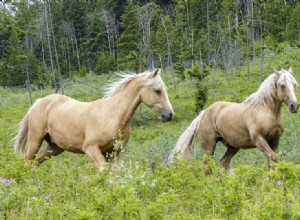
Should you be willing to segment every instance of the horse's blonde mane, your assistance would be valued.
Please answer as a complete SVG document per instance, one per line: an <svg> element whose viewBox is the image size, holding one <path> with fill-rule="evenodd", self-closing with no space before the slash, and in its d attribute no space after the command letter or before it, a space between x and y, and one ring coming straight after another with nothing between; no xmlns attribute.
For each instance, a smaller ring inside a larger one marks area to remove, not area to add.
<svg viewBox="0 0 300 220"><path fill-rule="evenodd" d="M295 84L296 85L298 85L296 80L292 74L288 71L283 69L280 72L281 75L279 76L275 73L273 73L263 81L258 90L245 99L244 103L250 103L256 105L266 104L267 102L271 102L271 104L274 104L273 100L277 98L276 89L276 85L277 81L281 79L285 79Z"/></svg>
<svg viewBox="0 0 300 220"><path fill-rule="evenodd" d="M138 74L130 73L125 74L119 73L116 74L119 75L121 79L117 81L112 82L105 90L104 93L104 97L111 97L118 93L119 92L129 83L135 79L140 77L143 78L144 78L144 85L145 87L149 87L155 84L159 84L165 87L165 85L162 80L160 76L157 76L152 78L148 77L152 72L151 71L148 71L141 73Z"/></svg>
<svg viewBox="0 0 300 220"><path fill-rule="evenodd" d="M268 100L272 102L273 99L276 98L276 82L278 78L278 76L274 73L267 78L262 83L257 91L249 96L249 97L245 99L244 103L261 104L265 104Z"/></svg>

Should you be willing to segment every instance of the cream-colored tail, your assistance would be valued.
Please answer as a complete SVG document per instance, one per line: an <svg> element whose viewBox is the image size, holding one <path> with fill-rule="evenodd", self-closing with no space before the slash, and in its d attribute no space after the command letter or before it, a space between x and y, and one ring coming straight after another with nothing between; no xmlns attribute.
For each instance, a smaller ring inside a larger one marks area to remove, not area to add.
<svg viewBox="0 0 300 220"><path fill-rule="evenodd" d="M19 124L18 131L18 132L15 138L14 139L15 141L14 150L17 155L21 155L21 154L25 153L28 136L28 129L29 111L24 117Z"/></svg>
<svg viewBox="0 0 300 220"><path fill-rule="evenodd" d="M38 104L42 99L37 99L35 103L33 104L24 117L20 122L18 127L18 131L17 135L12 139L15 140L14 150L17 155L19 155L24 154L26 150L28 137L29 121L29 115L31 112L34 106Z"/></svg>
<svg viewBox="0 0 300 220"><path fill-rule="evenodd" d="M196 132L197 132L202 118L205 112L205 110L204 110L200 112L200 113L192 122L190 125L180 137L177 142L174 148L173 148L168 156L167 160L167 164L171 163L175 157L178 159L187 159L190 155L192 151L195 146Z"/></svg>

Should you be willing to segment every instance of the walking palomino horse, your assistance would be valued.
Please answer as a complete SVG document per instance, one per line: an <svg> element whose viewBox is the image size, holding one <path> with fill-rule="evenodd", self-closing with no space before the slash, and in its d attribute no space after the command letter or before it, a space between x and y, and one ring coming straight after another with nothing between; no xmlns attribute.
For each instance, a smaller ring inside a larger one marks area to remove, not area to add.
<svg viewBox="0 0 300 220"><path fill-rule="evenodd" d="M130 121L139 104L143 103L154 111L153 112L160 116L162 121L168 121L172 120L174 113L166 91L166 87L161 77L161 69L156 69L155 71L136 74L123 75L122 79L111 84L106 91L104 98L91 102L80 102L64 95L54 94L40 99L36 101L19 124L19 128L15 143L14 149L17 154L26 152L25 161L32 160L37 157L37 163L41 163L48 157L60 155L63 151L68 151L76 153L85 153L94 161L100 171L107 169L107 158L112 163L117 161L121 149L113 149L117 138L119 146L124 147L129 139ZM43 141L44 139L48 144L44 150L37 154Z"/></svg>
<svg viewBox="0 0 300 220"><path fill-rule="evenodd" d="M245 149L257 147L268 157L269 170L271 161L276 161L277 157L275 153L279 144L279 140L284 128L283 119L281 114L282 102L287 105L291 113L296 113L299 106L295 94L295 89L298 84L292 73L292 67L288 71L283 69L272 74L262 83L257 92L251 95L243 103L225 102L217 102L211 105L205 110L201 111L199 115L194 120L181 136L172 150L167 159L167 163L171 163L175 156L179 159L187 159L190 155L192 150L195 146L196 137L200 137L200 141L204 149L204 154L213 156L217 142L220 141L228 148L221 160L222 166L231 174L233 174L229 165L232 158L240 149Z"/></svg>

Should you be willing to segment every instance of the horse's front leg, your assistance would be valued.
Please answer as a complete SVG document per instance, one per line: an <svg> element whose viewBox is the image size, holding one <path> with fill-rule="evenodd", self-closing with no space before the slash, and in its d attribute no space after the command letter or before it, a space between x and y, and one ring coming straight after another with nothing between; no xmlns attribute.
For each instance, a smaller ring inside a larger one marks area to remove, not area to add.
<svg viewBox="0 0 300 220"><path fill-rule="evenodd" d="M276 162L277 161L277 157L275 153L272 149L268 143L262 136L258 136L253 142L253 144L257 147L262 151L263 151L268 158L268 162L269 168L272 167L270 166L271 162L272 161Z"/></svg>
<svg viewBox="0 0 300 220"><path fill-rule="evenodd" d="M279 145L279 139L280 137L279 136L275 138L269 142L269 144L274 153L276 153L277 150ZM269 170L272 170L273 168L271 164L271 160L268 156L268 166Z"/></svg>
<svg viewBox="0 0 300 220"><path fill-rule="evenodd" d="M99 146L95 145L91 145L93 146L88 146L84 148L84 152L92 159L97 166L99 170L100 171L104 171L108 169L107 164L105 158L101 152Z"/></svg>

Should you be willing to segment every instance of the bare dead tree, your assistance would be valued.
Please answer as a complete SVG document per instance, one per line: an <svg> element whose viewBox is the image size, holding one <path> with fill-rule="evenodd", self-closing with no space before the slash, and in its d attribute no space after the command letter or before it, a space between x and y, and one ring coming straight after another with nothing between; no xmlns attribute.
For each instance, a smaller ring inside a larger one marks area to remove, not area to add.
<svg viewBox="0 0 300 220"><path fill-rule="evenodd" d="M261 58L261 62L260 77L263 77L264 75L264 66L265 50L265 42L264 33L263 33L265 29L265 22L262 21L261 10L259 10L259 16L260 32L262 49Z"/></svg>
<svg viewBox="0 0 300 220"><path fill-rule="evenodd" d="M113 37L112 36L112 29L111 24L108 13L107 11L103 10L102 15L102 19L105 25L106 29L107 38L110 52L110 54L113 54L113 48L111 44L113 43L111 42Z"/></svg>
<svg viewBox="0 0 300 220"><path fill-rule="evenodd" d="M109 48L111 56L112 56L115 58L117 65L118 63L118 43L119 39L118 26L117 28L115 17L107 11L103 9L101 19L105 26L108 43Z"/></svg>
<svg viewBox="0 0 300 220"><path fill-rule="evenodd" d="M51 37L51 35L49 27L48 10L48 5L46 2L44 5L44 14L46 30L48 46L50 61L50 66L53 78L53 80L55 91L57 91L57 85L55 73L54 68L54 64L52 54Z"/></svg>
<svg viewBox="0 0 300 220"><path fill-rule="evenodd" d="M50 30L52 37L52 38L54 49L56 64L59 77L59 81L60 87L62 94L64 94L64 91L62 77L60 69L59 60L57 50L56 40L55 38L53 25L52 20L52 14L51 16L52 12L51 11L50 0L47 1L48 3L49 18L50 24L49 22L50 26ZM58 92L58 91L59 90L55 91Z"/></svg>
<svg viewBox="0 0 300 220"><path fill-rule="evenodd" d="M138 14L140 26L142 33L142 41L145 47L146 53L147 53L148 67L150 69L154 69L155 64L154 63L153 53L151 41L151 19L154 14L158 10L156 5L152 3L149 3L144 6L139 9L141 10L138 10Z"/></svg>
<svg viewBox="0 0 300 220"><path fill-rule="evenodd" d="M202 79L204 72L203 63L202 54L201 47L199 50L199 64L201 65L199 65L201 77Z"/></svg>
<svg viewBox="0 0 300 220"><path fill-rule="evenodd" d="M255 32L254 17L253 13L254 11L253 5L253 1L250 1L248 2L249 6L249 11L250 11L249 13L251 17L251 27L250 25L251 31L252 46L252 50L253 62L255 62L256 53L255 50L255 43L256 45L255 38Z"/></svg>
<svg viewBox="0 0 300 220"><path fill-rule="evenodd" d="M163 16L161 15L160 17L161 19L165 34L167 46L167 66L172 68L173 65L171 51L171 46L169 37L169 33L166 26Z"/></svg>
<svg viewBox="0 0 300 220"><path fill-rule="evenodd" d="M211 56L210 50L211 46L210 37L210 28L209 13L209 1L205 1L207 2L206 7L206 19L207 35L207 47L208 49L209 47L207 56L208 64L210 64Z"/></svg>
<svg viewBox="0 0 300 220"><path fill-rule="evenodd" d="M72 49L72 53L76 55L77 60L78 70L82 69L81 68L81 64L80 60L79 51L77 43L77 39L75 34L75 30L73 24L70 22L63 21L63 29L64 33L67 38L67 42L70 42ZM68 48L68 43L67 46Z"/></svg>
<svg viewBox="0 0 300 220"><path fill-rule="evenodd" d="M28 91L30 104L31 105L33 104L32 97L32 92L30 80L30 77L28 65L30 64L28 64L29 60L28 62L29 46L29 40L27 35L25 38L25 44L26 52L25 52L27 56L26 59L25 63L26 77L26 86Z"/></svg>
<svg viewBox="0 0 300 220"><path fill-rule="evenodd" d="M175 74L173 70L172 54L171 51L171 45L169 37L169 33L166 26L163 16L161 15L160 17L161 19L165 34L167 45L167 65L170 69L171 67L172 79L173 84L175 91L176 89L176 81ZM161 55L160 58L161 60ZM162 61L161 62L162 64Z"/></svg>

